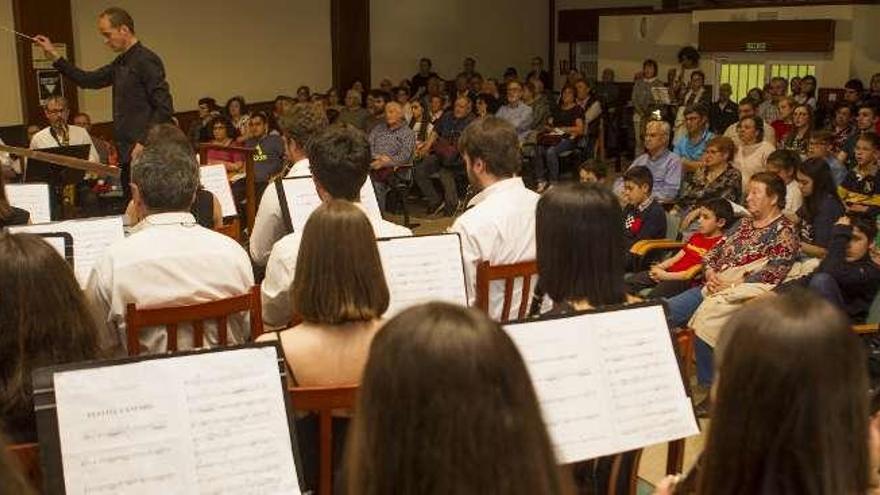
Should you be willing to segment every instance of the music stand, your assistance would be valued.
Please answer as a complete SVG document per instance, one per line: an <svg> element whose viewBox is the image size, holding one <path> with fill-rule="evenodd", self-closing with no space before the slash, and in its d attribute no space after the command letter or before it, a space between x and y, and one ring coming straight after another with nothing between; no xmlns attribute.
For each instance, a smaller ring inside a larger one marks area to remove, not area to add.
<svg viewBox="0 0 880 495"><path fill-rule="evenodd" d="M52 191L51 198L51 208L52 218L62 218L60 207L63 203L63 192L64 186L78 184L85 177L85 171L62 166L32 158L27 160L24 172L24 182L41 182L48 183ZM39 149L41 152L86 160L89 156L91 145L86 144Z"/></svg>

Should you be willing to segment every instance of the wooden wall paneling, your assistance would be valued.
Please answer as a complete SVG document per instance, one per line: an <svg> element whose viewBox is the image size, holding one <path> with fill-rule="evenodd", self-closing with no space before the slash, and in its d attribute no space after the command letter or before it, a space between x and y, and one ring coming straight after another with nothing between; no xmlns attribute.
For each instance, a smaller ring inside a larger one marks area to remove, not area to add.
<svg viewBox="0 0 880 495"><path fill-rule="evenodd" d="M358 80L362 82L365 88L371 88L370 26L370 17L369 0L331 0L331 25L333 84L340 92L340 97L344 99L344 90L351 87L354 82Z"/></svg>
<svg viewBox="0 0 880 495"><path fill-rule="evenodd" d="M783 52L829 52L834 50L835 21L824 19L810 20L737 21L733 22L700 22L699 27L699 50L707 52L737 52L752 51Z"/></svg>

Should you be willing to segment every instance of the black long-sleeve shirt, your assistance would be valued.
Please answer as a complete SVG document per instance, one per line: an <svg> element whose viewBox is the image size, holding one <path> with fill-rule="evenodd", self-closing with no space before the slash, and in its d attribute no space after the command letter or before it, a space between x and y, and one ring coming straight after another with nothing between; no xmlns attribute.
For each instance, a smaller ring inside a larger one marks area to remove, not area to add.
<svg viewBox="0 0 880 495"><path fill-rule="evenodd" d="M162 61L156 54L138 42L117 57L109 64L92 71L82 70L62 57L53 64L60 72L71 79L79 86L92 89L104 88L113 85L113 106L114 138L118 146L120 159L124 164L129 161L131 150L136 143L145 141L148 130L154 124L171 122L173 111L173 104Z"/></svg>
<svg viewBox="0 0 880 495"><path fill-rule="evenodd" d="M844 310L855 322L864 322L871 305L880 285L880 267L874 264L869 255L859 260L851 262L846 261L846 250L852 234L852 227L844 225L834 225L826 255L816 272L825 273L833 277L838 284L844 303Z"/></svg>

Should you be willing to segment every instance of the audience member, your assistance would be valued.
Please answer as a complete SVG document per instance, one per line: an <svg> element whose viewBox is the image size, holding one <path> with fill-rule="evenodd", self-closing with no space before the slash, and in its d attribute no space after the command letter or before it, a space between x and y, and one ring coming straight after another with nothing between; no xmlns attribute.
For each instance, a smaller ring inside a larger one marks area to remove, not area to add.
<svg viewBox="0 0 880 495"><path fill-rule="evenodd" d="M362 93L353 89L347 91L345 99L345 105L340 111L337 123L351 125L363 131L367 126L367 121L371 114L369 110L362 107Z"/></svg>
<svg viewBox="0 0 880 495"><path fill-rule="evenodd" d="M738 107L731 99L732 89L729 83L722 83L719 87L719 98L712 105L710 112L710 126L712 131L717 134L722 134L732 125L738 123Z"/></svg>
<svg viewBox="0 0 880 495"><path fill-rule="evenodd" d="M350 127L331 126L314 135L308 142L307 153L316 190L322 201L337 199L352 202L366 213L376 237L390 237L411 235L409 229L384 220L380 216L368 213L360 203L360 192L367 178L371 159L369 143L363 133ZM281 238L272 246L266 269L266 275L261 287L263 320L266 325L277 328L284 327L293 319L294 313L291 305L293 296L292 289L303 232L295 231Z"/></svg>
<svg viewBox="0 0 880 495"><path fill-rule="evenodd" d="M531 129L532 117L532 108L522 102L522 95L523 91L522 84L515 80L508 83L506 97L507 103L501 106L496 113L497 117L509 123L515 128L520 143L524 140Z"/></svg>
<svg viewBox="0 0 880 495"><path fill-rule="evenodd" d="M825 161L829 167L836 186L838 186L842 183L848 172L846 168L837 158L834 153L834 136L830 131L820 130L811 134L809 150L809 158L819 158Z"/></svg>
<svg viewBox="0 0 880 495"><path fill-rule="evenodd" d="M803 197L796 174L802 162L801 158L796 151L780 149L772 152L768 157L766 167L767 171L778 175L786 185L786 202L782 212L794 220L803 203Z"/></svg>
<svg viewBox="0 0 880 495"><path fill-rule="evenodd" d="M756 108L766 101L764 96L764 92L760 87L755 87L748 90L746 97L751 100L754 104Z"/></svg>
<svg viewBox="0 0 880 495"><path fill-rule="evenodd" d="M533 164L537 181L537 193L543 192L549 184L555 184L559 179L559 155L575 149L585 130L583 117L584 113L582 108L575 102L575 90L570 86L566 86L562 89L559 104L553 111L548 123L548 131L538 137L538 147L535 154Z"/></svg>
<svg viewBox="0 0 880 495"><path fill-rule="evenodd" d="M710 140L703 155L703 162L701 167L696 170L684 181L680 195L676 203L675 214L681 218L680 229L685 240L698 227L696 223L699 213L698 205L712 199L723 199L732 203L739 203L742 195L742 180L741 173L731 165L736 149L731 139L723 136L718 136Z"/></svg>
<svg viewBox="0 0 880 495"><path fill-rule="evenodd" d="M423 161L415 165L414 179L426 200L429 213L438 214L442 211L447 215L453 215L458 208L459 201L456 177L463 175L465 171L458 145L458 141L465 128L473 121L470 99L466 97L458 97L452 110L439 119L428 138L426 149L432 152L424 157ZM438 174L443 190L443 199L441 199L430 178Z"/></svg>
<svg viewBox="0 0 880 495"><path fill-rule="evenodd" d="M870 104L866 104L858 108L856 119L856 128L850 136L844 146L842 152L838 154L838 158L847 165L847 168L851 170L855 168L857 164L856 151L857 142L861 139L861 136L867 133L876 133L876 127L880 122L880 109Z"/></svg>
<svg viewBox="0 0 880 495"><path fill-rule="evenodd" d="M215 98L203 97L198 100L197 108L198 118L191 123L187 134L194 149L198 149L199 143L210 141L212 135L211 130L208 126L210 120L219 113ZM276 104L279 102L276 98Z"/></svg>
<svg viewBox="0 0 880 495"><path fill-rule="evenodd" d="M589 156L587 157L592 157L592 151L599 133L600 118L602 114L602 108L599 97L593 90L591 82L586 79L581 79L575 83L574 87L576 92L576 103L580 106L583 111L585 147Z"/></svg>
<svg viewBox="0 0 880 495"><path fill-rule="evenodd" d="M532 108L532 121L529 128L534 131L542 130L547 123L551 116L551 106L543 90L543 86L539 78L525 83L523 87L523 102Z"/></svg>
<svg viewBox="0 0 880 495"><path fill-rule="evenodd" d="M864 85L861 80L857 78L854 78L847 81L844 85L844 96L843 103L850 106L857 106L862 103L865 90Z"/></svg>
<svg viewBox="0 0 880 495"><path fill-rule="evenodd" d="M283 169L283 162L285 150L284 139L278 134L269 134L268 119L265 113L257 112L251 116L248 123L250 131L250 138L245 141L245 147L254 148L252 158L254 163L255 179L258 190L257 196L258 200L263 190L271 179Z"/></svg>
<svg viewBox="0 0 880 495"><path fill-rule="evenodd" d="M766 131L766 125L760 117L751 116L742 118L737 126L738 130L737 151L733 163L734 167L739 170L742 175L744 192L752 175L766 170L767 158L776 149L775 145L768 141L763 133Z"/></svg>
<svg viewBox="0 0 880 495"><path fill-rule="evenodd" d="M831 237L831 231L834 224L844 213L844 207L836 192L836 188L828 166L824 160L816 158L811 158L797 165L797 181L803 196L803 204L797 211L799 234L801 249L804 254L815 257L823 257Z"/></svg>
<svg viewBox="0 0 880 495"><path fill-rule="evenodd" d="M817 103L816 93L817 85L817 81L815 77L811 75L808 75L801 78L800 83L800 92L794 96L798 104L807 105L815 111Z"/></svg>
<svg viewBox="0 0 880 495"><path fill-rule="evenodd" d="M334 110L340 113L344 107L341 103L341 99L339 94L339 90L335 87L330 87L326 92L326 96L327 102L326 106L327 110Z"/></svg>
<svg viewBox="0 0 880 495"><path fill-rule="evenodd" d="M627 253L627 269L632 270L634 261L628 253L633 244L639 241L649 239L662 239L666 237L667 226L665 211L658 201L653 197L652 192L654 181L650 170L640 165L629 169L623 176L623 198L625 206L623 213L624 247Z"/></svg>
<svg viewBox="0 0 880 495"><path fill-rule="evenodd" d="M436 73L432 71L432 61L428 58L421 58L419 62L419 69L417 73L410 78L411 85L410 92L417 98L421 96L426 91L429 79L433 77L438 77Z"/></svg>
<svg viewBox="0 0 880 495"><path fill-rule="evenodd" d="M416 146L416 136L412 129L405 125L402 108L395 102L391 102L384 105L384 121L377 124L369 134L369 142L373 159L370 164L372 181L381 211L385 212L385 202L392 174L399 167L412 164Z"/></svg>
<svg viewBox="0 0 880 495"><path fill-rule="evenodd" d="M475 113L478 118L483 118L489 115L494 115L500 105L497 99L491 95L481 93L476 96L475 103Z"/></svg>
<svg viewBox="0 0 880 495"><path fill-rule="evenodd" d="M72 120L73 126L79 127L85 129L91 139L100 163L112 166L119 166L119 161L118 152L112 143L91 132L92 126L90 116L86 113L80 112L74 116Z"/></svg>
<svg viewBox="0 0 880 495"><path fill-rule="evenodd" d="M839 190L841 197L845 202L849 211L876 216L880 211L880 175L877 170L880 166L880 137L872 132L866 132L857 138L854 153L856 165L849 172L842 182Z"/></svg>
<svg viewBox="0 0 880 495"><path fill-rule="evenodd" d="M651 172L654 182L652 189L655 198L664 203L673 202L677 196L680 188L682 177L682 165L680 156L668 149L671 136L671 126L665 121L652 120L647 123L645 137L645 153L635 159L632 163L631 168L641 166L645 167Z"/></svg>
<svg viewBox="0 0 880 495"><path fill-rule="evenodd" d="M833 133L834 143L834 152L838 153L845 150L847 142L856 130L853 124L853 107L845 104L840 104L835 108L834 117L829 129Z"/></svg>
<svg viewBox="0 0 880 495"><path fill-rule="evenodd" d="M468 78L468 80L481 75L476 71L476 66L477 62L473 57L466 57L462 62L462 70L461 74Z"/></svg>
<svg viewBox="0 0 880 495"><path fill-rule="evenodd" d="M293 165L285 176L286 178L299 177L311 175L308 151L308 146L313 137L325 129L328 124L326 116L320 107L312 103L299 103L280 116L279 122L286 150L286 157ZM253 262L259 266L264 266L267 262L273 246L276 242L291 231L291 226L285 224L279 192L277 187L268 187L261 199L256 215L250 239L249 249Z"/></svg>
<svg viewBox="0 0 880 495"><path fill-rule="evenodd" d="M807 156L810 138L813 127L813 109L808 105L799 105L794 109L792 119L792 130L781 142L781 148L796 151L803 159Z"/></svg>
<svg viewBox="0 0 880 495"><path fill-rule="evenodd" d="M702 167L702 157L708 144L715 136L709 129L708 113L705 106L701 103L692 105L682 110L684 127L685 131L674 143L674 152L681 157L682 164L687 172L692 172Z"/></svg>
<svg viewBox="0 0 880 495"><path fill-rule="evenodd" d="M125 319L127 303L135 303L140 307L178 306L203 302L246 294L254 282L251 264L246 252L231 238L199 226L190 211L199 183L199 170L191 151L186 153L175 140L149 145L132 167L131 185L134 204L143 220L132 229L132 234L111 246L95 265L89 277L86 293L93 314L100 327L100 347L111 354L125 354L127 343ZM151 328L140 331L140 350L155 353L168 350L167 334L163 328ZM243 342L248 336L246 319L237 315L230 319L229 342ZM178 331L178 349L187 349L193 347L191 330L182 326ZM205 330L205 344L210 347L218 345L217 332L208 323Z"/></svg>
<svg viewBox="0 0 880 495"><path fill-rule="evenodd" d="M30 213L26 210L15 207L10 204L7 195L5 187L6 180L3 174L0 174L0 231L5 227L30 224Z"/></svg>
<svg viewBox="0 0 880 495"><path fill-rule="evenodd" d="M526 77L526 81L536 77L540 80L544 88L552 88L550 73L544 68L544 63L543 58L539 56L534 56L531 61L531 70Z"/></svg>
<svg viewBox="0 0 880 495"><path fill-rule="evenodd" d="M794 126L793 119L794 110L798 105L792 96L783 96L778 103L778 115L776 119L770 122L778 142L783 142L789 135L792 131Z"/></svg>
<svg viewBox="0 0 880 495"><path fill-rule="evenodd" d="M695 206L695 210L698 214L698 230L687 240L687 244L674 255L652 266L649 270L635 273L627 278L627 292L633 295L650 288L648 298L666 298L674 296L693 286L694 277L702 271L703 258L721 239L725 231L734 221L734 213L730 202L721 198L713 198Z"/></svg>
<svg viewBox="0 0 880 495"><path fill-rule="evenodd" d="M420 101L416 100L408 104L411 117L409 121L409 126L416 135L416 142L415 161L418 162L424 159L431 151L428 141L434 128L433 124L430 122L428 114L425 110Z"/></svg>
<svg viewBox="0 0 880 495"><path fill-rule="evenodd" d="M225 116L229 119L236 131L233 135L237 136L236 141L240 143L247 139L249 132L248 121L250 116L248 110L247 104L242 96L232 96L226 103L224 110Z"/></svg>
<svg viewBox="0 0 880 495"><path fill-rule="evenodd" d="M390 95L382 90L372 90L368 93L367 102L367 107L371 115L367 118L365 132L369 135L374 128L386 120L385 111L386 104L391 101ZM401 118L403 109L401 108Z"/></svg>
<svg viewBox="0 0 880 495"><path fill-rule="evenodd" d="M558 466L527 369L514 344L498 325L479 312L442 303L432 303L407 310L388 322L373 340L362 383L358 406L345 456L345 493L371 495L399 492L416 493L445 493L572 494L568 471ZM460 414L462 405L467 405L469 414Z"/></svg>
<svg viewBox="0 0 880 495"><path fill-rule="evenodd" d="M582 163L578 165L578 182L583 183L604 184L608 176L608 168L602 163L594 159L593 159L582 162Z"/></svg>
<svg viewBox="0 0 880 495"><path fill-rule="evenodd" d="M68 125L69 110L66 98L59 96L52 96L43 105L44 115L49 125L36 133L30 141L30 149L34 150L77 145L89 145L88 161L101 162L92 140L86 129L75 125Z"/></svg>
<svg viewBox="0 0 880 495"><path fill-rule="evenodd" d="M205 151L208 164L224 164L231 181L243 177L246 158L242 152L238 151L212 148ZM209 121L208 126L212 131L212 138L209 144L225 147L235 146L236 130L231 121L223 115L217 115Z"/></svg>
<svg viewBox="0 0 880 495"><path fill-rule="evenodd" d="M45 240L33 235L0 233L0 311L0 409L0 420L15 443L37 442L31 372L40 367L89 360L99 357L97 329L69 264Z"/></svg>
<svg viewBox="0 0 880 495"><path fill-rule="evenodd" d="M679 50L677 57L679 66L671 70L672 75L669 86L672 99L678 102L684 101L684 95L688 88L688 83L691 79L692 74L700 69L700 54L694 47L686 46Z"/></svg>
<svg viewBox="0 0 880 495"><path fill-rule="evenodd" d="M518 142L515 130L508 122L496 117L488 117L475 121L465 129L458 141L470 184L479 192L469 201L467 210L450 226L450 231L460 235L470 305L474 304L476 296L476 272L478 263L485 262L495 265L518 263L535 259L535 209L539 196L525 187L521 178L517 176L521 165ZM503 282L495 281L491 284L488 304L490 316L494 319L501 319L504 295ZM512 292L514 302L520 300L522 286L517 282ZM517 314L519 308L515 304L510 307L512 315Z"/></svg>
<svg viewBox="0 0 880 495"><path fill-rule="evenodd" d="M732 138L739 149L743 144L740 137L739 127L743 119L757 117L756 106L753 100L749 98L745 98L739 102L738 111L739 121L729 126L724 132L724 136ZM762 124L761 139L772 145L775 148L777 141L774 128L762 120Z"/></svg>
<svg viewBox="0 0 880 495"><path fill-rule="evenodd" d="M675 126L675 134L677 137L685 134L686 130L685 126L686 110L698 106L706 109L711 102L711 91L705 87L705 74L698 70L691 73L689 84L682 98L681 102L676 113Z"/></svg>
<svg viewBox="0 0 880 495"><path fill-rule="evenodd" d="M769 98L759 105L758 111L758 115L766 122L772 123L780 119L780 112L779 105L782 99L787 96L788 82L785 77L777 76L773 76L770 81L768 94ZM776 136L781 139L781 136Z"/></svg>

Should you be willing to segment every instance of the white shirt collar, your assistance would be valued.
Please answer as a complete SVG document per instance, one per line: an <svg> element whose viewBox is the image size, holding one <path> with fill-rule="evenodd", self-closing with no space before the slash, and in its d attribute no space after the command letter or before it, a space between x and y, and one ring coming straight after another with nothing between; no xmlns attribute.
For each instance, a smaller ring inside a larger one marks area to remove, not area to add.
<svg viewBox="0 0 880 495"><path fill-rule="evenodd" d="M290 170L289 170L285 178L290 178L299 176L304 175L311 175L310 168L310 163L308 158L304 158L294 163Z"/></svg>
<svg viewBox="0 0 880 495"><path fill-rule="evenodd" d="M513 189L525 188L521 177L512 177L510 178L500 180L487 187L474 196L468 203L468 207L474 206L485 200L490 196L497 193Z"/></svg>
<svg viewBox="0 0 880 495"><path fill-rule="evenodd" d="M154 226L172 225L193 226L198 225L193 215L188 212L167 212L149 215L132 228L132 233Z"/></svg>

